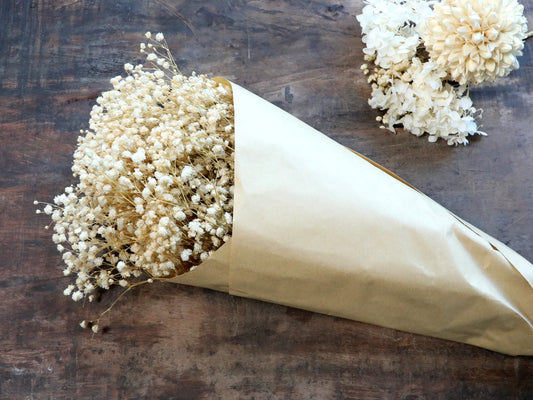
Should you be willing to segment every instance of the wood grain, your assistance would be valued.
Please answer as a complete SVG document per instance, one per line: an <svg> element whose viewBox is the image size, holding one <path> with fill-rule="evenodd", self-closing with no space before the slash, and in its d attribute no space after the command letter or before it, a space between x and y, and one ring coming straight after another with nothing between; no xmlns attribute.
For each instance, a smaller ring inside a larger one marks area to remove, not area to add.
<svg viewBox="0 0 533 400"><path fill-rule="evenodd" d="M445 206L532 260L533 192L533 135L533 42L527 42L520 69L496 85L471 90L476 107L484 108L483 128L490 136L474 139L468 147L449 147L444 143L433 144L405 133L394 135L380 131L366 102L370 89L358 66L363 62L361 35L355 16L362 10L363 2L284 0L257 1L131 0L4 0L0 1L0 315L0 399L235 399L512 399L533 399L533 358L509 357L466 345L411 334L170 283L146 286L127 295L114 309L104 334L93 335L77 327L80 320L99 314L119 292L113 291L94 306L76 304L60 294L69 279L61 277L61 259L43 226L48 221L35 215L32 200L49 201L72 181L70 167L78 130L88 126L89 111L99 93L109 88L109 79L121 73L123 63L141 61L137 49L145 31L164 32L182 70L225 76L284 109L333 138L384 165ZM533 0L523 1L528 19L533 25Z"/></svg>

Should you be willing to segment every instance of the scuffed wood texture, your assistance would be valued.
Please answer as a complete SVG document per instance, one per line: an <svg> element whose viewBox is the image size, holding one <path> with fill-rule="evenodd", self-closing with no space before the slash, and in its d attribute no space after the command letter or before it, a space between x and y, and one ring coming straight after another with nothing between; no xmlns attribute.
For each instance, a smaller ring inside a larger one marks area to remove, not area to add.
<svg viewBox="0 0 533 400"><path fill-rule="evenodd" d="M137 49L145 31L164 32L182 70L225 76L265 98L342 143L374 159L462 217L496 237L532 261L533 191L533 133L533 39L526 44L520 70L495 85L471 90L476 106L484 109L483 128L490 136L476 139L467 147L450 147L405 133L394 135L380 130L366 101L370 90L358 66L363 62L361 32L354 18L362 9L363 1L127 0L1 0L0 9L0 399L8 399L382 399L533 399L533 358L505 356L462 344L424 337L195 288L169 284L146 286L127 295L104 323L110 327L102 334L94 335L77 327L81 320L99 314L118 292L113 292L93 307L79 305L60 294L70 280L61 276L61 259L43 226L47 218L34 215L33 199L49 201L72 181L70 167L78 130L88 126L89 111L99 92L109 89L109 78L122 73L123 63L142 61ZM526 0L526 15L533 27L533 0Z"/></svg>

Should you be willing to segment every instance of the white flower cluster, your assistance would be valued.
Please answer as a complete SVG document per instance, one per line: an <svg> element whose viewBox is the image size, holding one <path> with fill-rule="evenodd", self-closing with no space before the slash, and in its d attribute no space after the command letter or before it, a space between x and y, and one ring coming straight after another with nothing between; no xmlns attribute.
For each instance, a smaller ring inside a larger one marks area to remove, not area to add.
<svg viewBox="0 0 533 400"><path fill-rule="evenodd" d="M108 289L113 284L131 288L133 280L144 272L149 276L148 282L186 272L208 258L210 254L228 240L232 232L234 148L233 108L230 90L204 76L182 76L177 69L161 33L154 39L140 45L153 67L125 64L126 77L119 76L112 79L113 90L102 93L91 113L90 128L79 137L72 170L79 179L78 185L67 187L64 193L55 197L53 205L46 205L42 211L52 216L55 231L53 238L66 264L65 275L77 274L75 285L69 285L63 293L77 301L88 295L92 301L94 288Z"/></svg>
<svg viewBox="0 0 533 400"><path fill-rule="evenodd" d="M367 0L367 5L362 9L362 14L356 17L362 27L363 41L367 47L363 50L368 60L372 60L378 66L382 68L389 68L395 64L410 60L416 54L421 41L418 31L418 26L432 13L429 3L423 0L389 0L385 1L375 0Z"/></svg>
<svg viewBox="0 0 533 400"><path fill-rule="evenodd" d="M415 56L410 62L404 62L394 65L388 69L376 68L368 80L372 83L373 91L369 103L374 109L386 110L385 114L377 119L388 129L395 133L395 126L402 124L403 128L418 136L427 133L429 142L434 142L441 138L446 139L448 144L468 144L467 135L472 134L485 134L478 131L474 116L476 111L470 98L464 94L465 87L454 87L450 83L443 81L445 74L431 61L423 62Z"/></svg>
<svg viewBox="0 0 533 400"><path fill-rule="evenodd" d="M372 86L372 95L369 103L373 108L383 110L385 115L377 117L383 128L393 131L400 126L418 136L427 133L429 141L434 142L441 138L449 144L468 144L468 135L481 134L475 121L476 111L468 94L468 83L478 83L492 73L500 76L517 66L514 56L519 54L525 34L524 18L520 16L524 9L513 0L499 0L498 5L488 6L494 0L475 0L473 5L468 0L443 0L441 5L438 1L413 0L367 0L361 14L357 18L362 28L366 64L362 68ZM476 47L473 38L478 39L480 47ZM505 11L504 15L498 15L495 10Z"/></svg>

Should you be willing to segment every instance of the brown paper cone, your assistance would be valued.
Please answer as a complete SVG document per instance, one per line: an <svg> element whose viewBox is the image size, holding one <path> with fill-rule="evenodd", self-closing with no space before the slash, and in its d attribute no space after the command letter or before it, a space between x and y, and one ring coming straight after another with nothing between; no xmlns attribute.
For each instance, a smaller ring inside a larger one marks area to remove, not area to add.
<svg viewBox="0 0 533 400"><path fill-rule="evenodd" d="M533 265L503 244L473 227L387 171L349 150L271 104L232 83L235 109L236 147L236 181L233 238L207 261L189 273L176 277L173 281L230 292L235 295L263 300L411 332L463 342L509 354L533 354Z"/></svg>

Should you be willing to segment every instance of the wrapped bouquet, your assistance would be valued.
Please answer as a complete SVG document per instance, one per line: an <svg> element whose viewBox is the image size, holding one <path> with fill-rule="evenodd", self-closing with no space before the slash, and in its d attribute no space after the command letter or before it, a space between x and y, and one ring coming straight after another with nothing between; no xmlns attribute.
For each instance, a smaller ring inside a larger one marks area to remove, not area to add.
<svg viewBox="0 0 533 400"><path fill-rule="evenodd" d="M80 180L42 209L53 219L54 240L66 264L65 275L75 275L75 281L63 292L74 300L92 299L95 290L117 284L129 289L137 285L162 280L202 287L412 332L459 341L510 354L533 354L533 265L505 245L473 227L380 166L346 148L264 100L228 80L193 75L187 78L177 70L162 34L148 35L148 43L141 44L141 52L146 53L148 65L124 65L129 76L112 78L113 89L102 94L91 114L90 130L82 132L74 158L73 172ZM98 332L98 321L81 323Z"/></svg>

